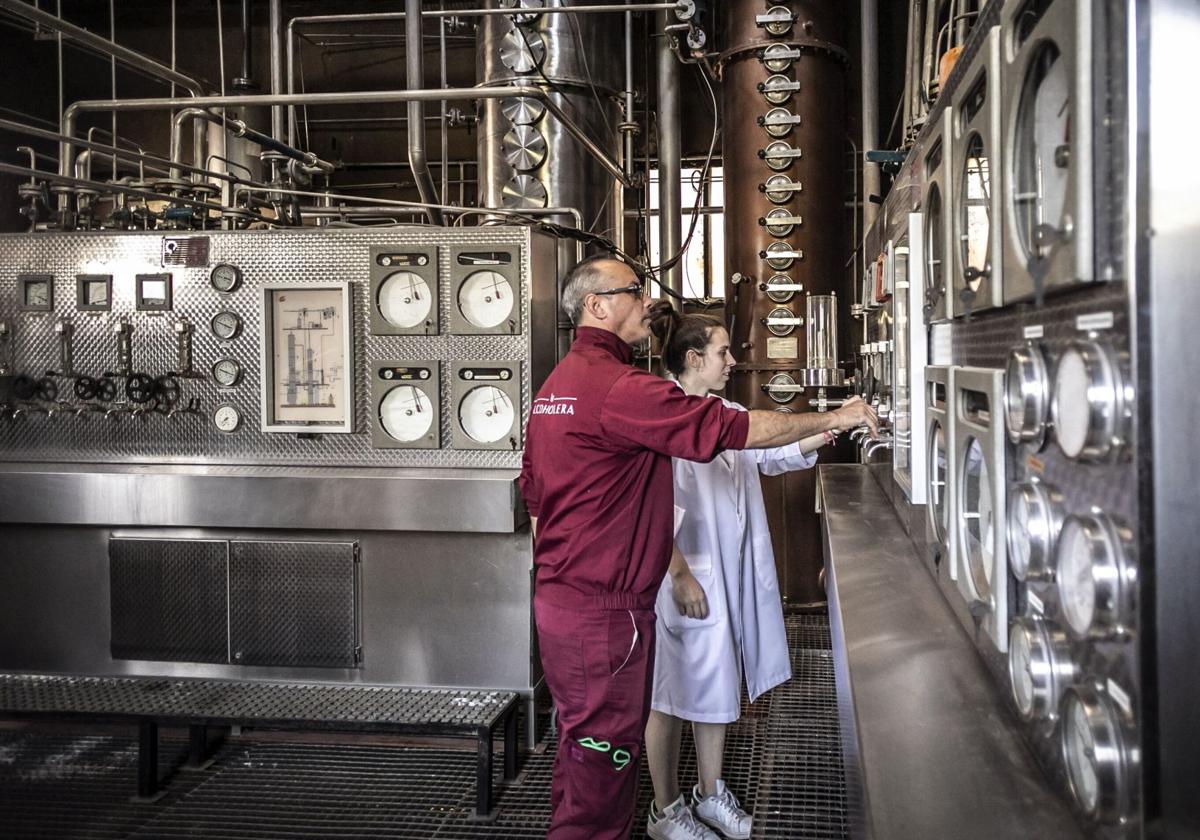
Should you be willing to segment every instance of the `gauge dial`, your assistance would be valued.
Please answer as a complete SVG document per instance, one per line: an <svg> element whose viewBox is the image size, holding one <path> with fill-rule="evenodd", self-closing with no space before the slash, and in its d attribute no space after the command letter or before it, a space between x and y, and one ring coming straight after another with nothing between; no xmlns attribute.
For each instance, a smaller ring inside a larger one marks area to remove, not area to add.
<svg viewBox="0 0 1200 840"><path fill-rule="evenodd" d="M1094 342L1074 342L1063 351L1056 367L1051 412L1056 440L1065 455L1073 459L1101 459L1108 455L1122 443L1121 432L1125 400L1116 364L1108 352Z"/></svg>
<svg viewBox="0 0 1200 840"><path fill-rule="evenodd" d="M26 309L48 310L52 308L53 302L53 296L52 279L48 276L39 275L22 279L22 307Z"/></svg>
<svg viewBox="0 0 1200 840"><path fill-rule="evenodd" d="M513 314L515 302L514 290L507 278L497 272L484 270L476 272L468 276L459 287L457 303L460 311L469 323L479 328L493 328L501 324Z"/></svg>
<svg viewBox="0 0 1200 840"><path fill-rule="evenodd" d="M242 369L239 363L232 359L225 358L217 361L212 368L212 376L219 386L226 388L236 386L240 381L242 377Z"/></svg>
<svg viewBox="0 0 1200 840"><path fill-rule="evenodd" d="M411 442L419 440L429 432L436 420L431 400L423 390L410 385L402 385L389 391L380 402L379 409L380 421L385 431L393 438L402 442Z"/></svg>
<svg viewBox="0 0 1200 840"><path fill-rule="evenodd" d="M959 500L961 541L970 578L979 597L984 600L989 599L992 590L994 543L996 530L995 515L988 465L980 442L974 438L970 438L963 457L961 495Z"/></svg>
<svg viewBox="0 0 1200 840"><path fill-rule="evenodd" d="M1053 580L1053 570L1049 567L1054 556L1059 531L1062 524L1062 497L1055 489L1039 481L1031 480L1019 484L1012 490L1008 511L1008 541L1010 568L1017 580Z"/></svg>
<svg viewBox="0 0 1200 840"><path fill-rule="evenodd" d="M429 318L434 303L432 291L424 278L415 273L407 271L398 271L389 275L380 283L377 294L377 303L380 315L391 325L403 328L412 328L425 321Z"/></svg>
<svg viewBox="0 0 1200 840"><path fill-rule="evenodd" d="M1040 260L1048 256L1055 245L1069 234L1071 225L1066 213L1071 163L1071 116L1070 83L1067 66L1053 42L1047 41L1030 63L1017 111L1014 152L1014 174L1016 182L1014 197L1018 236L1027 257Z"/></svg>
<svg viewBox="0 0 1200 840"><path fill-rule="evenodd" d="M213 421L216 428L221 432L230 433L234 431L240 426L241 420L241 414L234 406L228 405L222 405L216 409L213 415Z"/></svg>
<svg viewBox="0 0 1200 840"><path fill-rule="evenodd" d="M930 189L926 203L925 226L926 261L925 298L926 306L934 307L944 295L943 257L944 241L944 221L942 199L938 185L934 184Z"/></svg>
<svg viewBox="0 0 1200 840"><path fill-rule="evenodd" d="M463 431L472 439L480 443L490 444L501 440L511 432L515 418L515 411L511 401L505 392L495 386L480 386L469 391L460 402L459 411L459 423Z"/></svg>
<svg viewBox="0 0 1200 840"><path fill-rule="evenodd" d="M84 295L84 304L89 307L106 307L110 305L110 282L108 278L85 279L83 287Z"/></svg>
<svg viewBox="0 0 1200 840"><path fill-rule="evenodd" d="M1049 383L1045 359L1041 350L1036 344L1030 342L1011 351L1006 368L1005 385L1005 404L1008 436L1012 442L1018 444L1028 442L1039 444L1044 440L1049 411Z"/></svg>
<svg viewBox="0 0 1200 840"><path fill-rule="evenodd" d="M962 198L963 202L960 235L964 287L973 293L978 292L985 277L990 274L991 184L989 158L981 136L974 134L969 139L963 173Z"/></svg>
<svg viewBox="0 0 1200 840"><path fill-rule="evenodd" d="M210 327L214 335L223 340L231 340L235 338L241 333L242 325L242 320L236 313L229 311L221 311L215 315L210 323Z"/></svg>
<svg viewBox="0 0 1200 840"><path fill-rule="evenodd" d="M1108 695L1089 686L1077 686L1067 691L1063 704L1062 750L1070 787L1077 803L1087 817L1103 823L1119 822L1129 811L1131 762L1136 761L1136 752L1132 757L1127 747L1122 719Z"/></svg>
<svg viewBox="0 0 1200 840"><path fill-rule="evenodd" d="M210 283L216 291L227 293L235 291L241 285L242 277L240 269L233 265L226 263L222 263L215 266L210 273Z"/></svg>
<svg viewBox="0 0 1200 840"><path fill-rule="evenodd" d="M1109 518L1102 515L1072 515L1065 519L1059 536L1056 555L1056 577L1062 609L1069 628L1077 637L1105 638L1122 634L1129 624L1131 609L1129 602L1131 583L1122 538Z"/></svg>
<svg viewBox="0 0 1200 840"><path fill-rule="evenodd" d="M1070 658L1066 637L1051 623L1037 617L1021 616L1014 619L1010 635L1008 668L1013 697L1021 717L1027 720L1053 721L1057 719L1059 699L1063 691L1077 679L1077 670Z"/></svg>

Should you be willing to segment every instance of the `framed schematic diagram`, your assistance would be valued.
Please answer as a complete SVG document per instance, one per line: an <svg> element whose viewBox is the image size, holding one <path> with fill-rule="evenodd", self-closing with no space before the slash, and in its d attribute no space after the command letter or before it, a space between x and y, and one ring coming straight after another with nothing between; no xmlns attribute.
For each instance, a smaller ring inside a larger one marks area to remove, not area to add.
<svg viewBox="0 0 1200 840"><path fill-rule="evenodd" d="M352 339L353 331L350 283L331 283L323 285L267 285L262 288L261 383L262 431L292 433L352 433L354 420Z"/></svg>

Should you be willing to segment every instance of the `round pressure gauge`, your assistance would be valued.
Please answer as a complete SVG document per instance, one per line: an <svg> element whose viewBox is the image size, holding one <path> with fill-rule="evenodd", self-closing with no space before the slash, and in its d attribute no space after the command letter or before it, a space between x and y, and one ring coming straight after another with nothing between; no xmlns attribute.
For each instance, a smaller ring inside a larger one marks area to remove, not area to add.
<svg viewBox="0 0 1200 840"><path fill-rule="evenodd" d="M785 336L791 334L796 328L796 317L788 308L778 307L771 310L767 316L767 326L769 331L775 335L780 336Z"/></svg>
<svg viewBox="0 0 1200 840"><path fill-rule="evenodd" d="M457 304L463 316L473 325L480 328L492 328L501 324L513 313L515 300L514 290L506 277L495 271L484 270L473 273L466 278L458 289Z"/></svg>
<svg viewBox="0 0 1200 840"><path fill-rule="evenodd" d="M1049 412L1049 381L1045 359L1041 350L1036 344L1029 342L1011 351L1006 368L1005 385L1005 402L1008 437L1014 444L1033 443L1040 446L1045 437Z"/></svg>
<svg viewBox="0 0 1200 840"><path fill-rule="evenodd" d="M1067 690L1063 703L1062 750L1071 792L1080 808L1087 817L1102 823L1118 822L1129 809L1131 766L1136 760L1126 742L1121 719L1111 700L1090 686L1077 686Z"/></svg>
<svg viewBox="0 0 1200 840"><path fill-rule="evenodd" d="M525 171L537 168L545 160L547 148L545 139L537 129L527 125L516 125L503 137L502 148L505 159L516 170Z"/></svg>
<svg viewBox="0 0 1200 840"><path fill-rule="evenodd" d="M772 221L786 219L793 216L792 212L784 208L777 208L768 212L764 218L766 230L776 237L787 237L794 229L796 223L789 221Z"/></svg>
<svg viewBox="0 0 1200 840"><path fill-rule="evenodd" d="M983 281L991 272L990 260L991 194L990 162L982 137L978 134L972 134L968 140L961 192L962 204L959 235L961 239L961 259L964 287L973 293L978 291Z"/></svg>
<svg viewBox="0 0 1200 840"><path fill-rule="evenodd" d="M1126 407L1124 388L1116 361L1110 352L1095 342L1079 341L1069 344L1059 357L1055 374L1051 413L1057 443L1068 459L1101 460L1123 444L1122 436Z"/></svg>
<svg viewBox="0 0 1200 840"><path fill-rule="evenodd" d="M211 330L216 337L222 340L232 340L240 334L242 327L242 320L236 313L229 311L221 311L214 316L210 323Z"/></svg>
<svg viewBox="0 0 1200 840"><path fill-rule="evenodd" d="M413 328L430 317L433 304L433 294L426 280L416 273L407 271L397 271L387 276L378 287L376 303L380 314L390 325L403 328Z"/></svg>
<svg viewBox="0 0 1200 840"><path fill-rule="evenodd" d="M1067 213L1071 159L1071 120L1070 81L1067 66L1054 42L1046 41L1031 60L1021 93L1016 118L1013 169L1016 184L1012 191L1018 239L1027 258L1038 261L1046 258L1055 245L1070 236L1072 223Z"/></svg>
<svg viewBox="0 0 1200 840"><path fill-rule="evenodd" d="M502 38L499 49L501 62L510 70L516 73L530 73L542 64L546 53L545 40L539 32L518 27L510 31Z"/></svg>
<svg viewBox="0 0 1200 840"><path fill-rule="evenodd" d="M783 242L776 242L769 245L766 249L766 260L769 266L778 271L783 271L789 269L796 259L791 256L772 256L773 254L790 253L794 250L790 244Z"/></svg>
<svg viewBox="0 0 1200 840"><path fill-rule="evenodd" d="M763 64L771 73L783 73L792 65L793 59L790 55L795 51L793 47L783 44L772 44L764 49L761 58Z"/></svg>
<svg viewBox="0 0 1200 840"><path fill-rule="evenodd" d="M1069 630L1078 638L1115 638L1127 632L1131 620L1134 591L1133 571L1126 558L1124 542L1113 522L1105 515L1072 515L1065 518L1057 543L1055 573L1061 606Z"/></svg>
<svg viewBox="0 0 1200 840"><path fill-rule="evenodd" d="M766 293L769 299L778 303L785 303L791 300L794 296L795 292L788 290L773 290L772 287L779 286L788 286L795 285L792 279L788 276L784 274L775 274L765 282L767 287Z"/></svg>
<svg viewBox="0 0 1200 840"><path fill-rule="evenodd" d="M774 390L777 386L791 387L796 385L795 379L790 375L785 373L782 373L772 376L768 383L767 390L767 394L772 401L781 404L785 404L791 402L796 397L796 392L788 390Z"/></svg>
<svg viewBox="0 0 1200 840"><path fill-rule="evenodd" d="M214 379L219 386L227 388L235 386L239 383L242 377L242 369L239 363L232 359L226 358L217 361L212 368L212 374Z"/></svg>
<svg viewBox="0 0 1200 840"><path fill-rule="evenodd" d="M515 98L503 100L501 106L501 110L504 116L514 125L530 125L537 122L543 115L545 111L545 106L543 102L537 99L529 97L515 97Z"/></svg>
<svg viewBox="0 0 1200 840"><path fill-rule="evenodd" d="M1008 519L1007 535L1009 564L1013 574L1018 580L1046 581L1053 580L1054 572L1052 567L1058 536L1063 522L1063 499L1055 489L1040 481L1030 480L1016 485L1011 492L1007 509Z"/></svg>
<svg viewBox="0 0 1200 840"><path fill-rule="evenodd" d="M931 425L929 435L928 456L929 462L927 471L928 489L927 494L931 524L939 543L945 543L949 532L949 506L947 502L948 486L948 453L946 431L941 422L935 421Z"/></svg>
<svg viewBox="0 0 1200 840"><path fill-rule="evenodd" d="M233 292L241 285L242 279L241 271L236 266L226 263L222 263L215 266L210 273L210 282L213 288L220 292L227 293Z"/></svg>
<svg viewBox="0 0 1200 840"><path fill-rule="evenodd" d="M222 405L215 410L213 416L213 423L218 430L225 433L232 433L240 426L241 420L241 414L233 405Z"/></svg>
<svg viewBox="0 0 1200 840"><path fill-rule="evenodd" d="M781 138L787 136L792 130L794 126L792 122L793 116L786 108L779 107L770 109L763 119L763 127L772 138Z"/></svg>
<svg viewBox="0 0 1200 840"><path fill-rule="evenodd" d="M403 385L389 390L380 402L379 409L379 418L382 426L388 435L400 442L414 442L425 436L432 427L435 420L432 403L424 391L411 385Z"/></svg>
<svg viewBox="0 0 1200 840"><path fill-rule="evenodd" d="M464 396L459 407L459 422L462 429L469 437L480 443L495 443L510 434L515 417L515 412L512 402L504 391L493 386L481 386L473 389Z"/></svg>
<svg viewBox="0 0 1200 840"><path fill-rule="evenodd" d="M782 36L790 32L794 23L794 17L792 12L787 6L777 5L769 8L766 13L772 20L765 24L765 28L768 33L774 36Z"/></svg>
<svg viewBox="0 0 1200 840"><path fill-rule="evenodd" d="M774 74L762 83L761 91L769 104L780 106L787 102L792 96L792 81L782 74Z"/></svg>
<svg viewBox="0 0 1200 840"><path fill-rule="evenodd" d="M1057 719L1059 702L1063 692L1077 679L1078 672L1072 661L1066 636L1052 624L1038 617L1020 616L1014 619L1010 634L1008 666L1011 688L1018 711L1024 720L1052 722Z"/></svg>
<svg viewBox="0 0 1200 840"><path fill-rule="evenodd" d="M944 212L940 190L936 183L930 187L926 202L925 225L926 264L925 280L925 299L928 306L933 307L944 295L944 276L943 272L944 246Z"/></svg>
<svg viewBox="0 0 1200 840"><path fill-rule="evenodd" d="M789 201L792 197L794 193L792 189L780 189L784 185L790 185L791 181L788 176L781 174L769 176L763 186L763 191L769 201L775 204L783 204Z"/></svg>
<svg viewBox="0 0 1200 840"><path fill-rule="evenodd" d="M977 595L984 601L989 600L992 590L994 546L996 532L995 509L988 465L979 439L969 437L962 458L961 479L959 485L960 494L958 499L960 543L971 582Z"/></svg>
<svg viewBox="0 0 1200 840"><path fill-rule="evenodd" d="M776 171L781 171L790 167L795 159L790 153L794 150L786 141L776 141L771 143L764 149L763 159L769 168Z"/></svg>

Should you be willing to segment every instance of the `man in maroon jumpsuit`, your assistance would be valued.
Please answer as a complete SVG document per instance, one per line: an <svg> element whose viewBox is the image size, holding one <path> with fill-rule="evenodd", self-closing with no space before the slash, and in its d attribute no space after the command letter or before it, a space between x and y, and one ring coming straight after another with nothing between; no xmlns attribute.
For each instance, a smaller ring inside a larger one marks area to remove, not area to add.
<svg viewBox="0 0 1200 840"><path fill-rule="evenodd" d="M592 258L573 269L563 284L563 308L577 326L576 341L536 395L527 427L520 487L534 526L536 578L534 608L544 673L558 712L558 745L552 787L551 840L597 840L628 837L632 823L641 740L649 710L654 647L655 599L671 556L674 514L671 457L707 462L723 450L781 445L819 432L876 423L870 408L854 400L836 412L792 414L764 411L744 412L726 408L720 400L687 395L672 383L632 366L632 345L648 337L651 303L633 270L613 258Z"/></svg>

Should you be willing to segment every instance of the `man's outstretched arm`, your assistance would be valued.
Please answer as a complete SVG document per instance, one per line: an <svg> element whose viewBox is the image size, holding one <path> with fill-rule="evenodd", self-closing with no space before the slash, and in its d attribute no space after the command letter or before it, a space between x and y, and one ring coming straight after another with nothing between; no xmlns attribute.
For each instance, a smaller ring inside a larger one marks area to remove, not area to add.
<svg viewBox="0 0 1200 840"><path fill-rule="evenodd" d="M845 402L839 409L829 412L788 413L769 410L750 410L749 427L745 448L760 448L782 446L825 431L845 431L861 425L867 425L873 437L877 436L877 419L875 411L858 397L853 397Z"/></svg>

